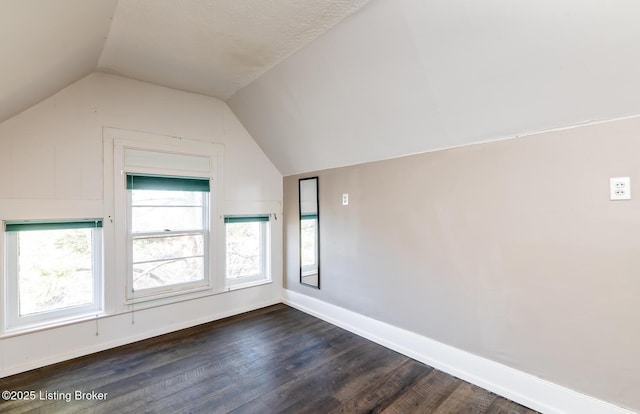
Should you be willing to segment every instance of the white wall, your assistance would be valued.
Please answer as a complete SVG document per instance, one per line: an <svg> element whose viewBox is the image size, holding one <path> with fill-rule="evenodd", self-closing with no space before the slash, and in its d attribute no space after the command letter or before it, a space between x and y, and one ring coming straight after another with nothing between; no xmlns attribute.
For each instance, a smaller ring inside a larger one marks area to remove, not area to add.
<svg viewBox="0 0 640 414"><path fill-rule="evenodd" d="M224 173L224 214L252 213L261 208L268 208L270 213L281 213L282 177L231 112L225 103L216 99L174 90L107 74L96 73L86 77L32 108L0 124L0 221L28 215L34 218L75 217L103 217L105 209L103 190L103 126L225 144ZM132 319L132 314L117 314L100 319L37 332L0 338L0 377L39 366L271 304L280 302L282 266L282 219L272 225L272 269L273 283L255 287L138 311ZM113 291L114 279L123 276L106 273L106 299L117 297ZM124 309L117 302L113 309Z"/></svg>
<svg viewBox="0 0 640 414"><path fill-rule="evenodd" d="M228 100L230 107L281 172L287 175L384 159L599 120L605 120L640 113L640 77L636 76L640 69L640 28L635 17L640 13L640 3L628 0L563 0L559 1L463 0L372 0L315 41L276 66Z"/></svg>

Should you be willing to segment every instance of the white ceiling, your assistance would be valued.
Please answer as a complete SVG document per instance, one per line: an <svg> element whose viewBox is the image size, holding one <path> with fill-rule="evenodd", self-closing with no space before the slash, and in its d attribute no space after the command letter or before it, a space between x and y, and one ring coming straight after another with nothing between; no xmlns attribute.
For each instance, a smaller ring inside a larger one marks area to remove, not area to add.
<svg viewBox="0 0 640 414"><path fill-rule="evenodd" d="M103 49L117 1L113 0L88 1L83 0L0 0L0 122L37 103L72 83L96 70L98 59Z"/></svg>
<svg viewBox="0 0 640 414"><path fill-rule="evenodd" d="M97 69L182 90L200 93L226 100L241 87L245 86L272 66L307 44L364 4L367 0L171 0L120 0L106 45L98 63Z"/></svg>
<svg viewBox="0 0 640 414"><path fill-rule="evenodd" d="M94 71L104 71L173 88L226 99L280 61L307 44L363 5L366 0L92 0L0 0L0 54L2 61L0 72L0 122L31 106Z"/></svg>
<svg viewBox="0 0 640 414"><path fill-rule="evenodd" d="M96 70L224 99L283 175L387 158L640 113L640 2L631 0L323 0L0 0L0 123Z"/></svg>
<svg viewBox="0 0 640 414"><path fill-rule="evenodd" d="M483 141L517 136L538 131L640 114L640 1L630 0L373 0L359 11L234 95L227 103L276 166L286 175L394 157Z"/></svg>

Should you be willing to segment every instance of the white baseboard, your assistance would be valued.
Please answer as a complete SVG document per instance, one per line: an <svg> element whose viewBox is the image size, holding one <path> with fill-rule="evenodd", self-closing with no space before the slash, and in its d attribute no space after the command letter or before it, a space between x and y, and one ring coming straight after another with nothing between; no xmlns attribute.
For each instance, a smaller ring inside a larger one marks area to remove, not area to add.
<svg viewBox="0 0 640 414"><path fill-rule="evenodd" d="M635 414L628 410L547 381L526 373L447 345L403 329L387 324L348 310L287 289L283 289L283 302L304 312L324 320L416 360L457 377L540 412L550 414Z"/></svg>

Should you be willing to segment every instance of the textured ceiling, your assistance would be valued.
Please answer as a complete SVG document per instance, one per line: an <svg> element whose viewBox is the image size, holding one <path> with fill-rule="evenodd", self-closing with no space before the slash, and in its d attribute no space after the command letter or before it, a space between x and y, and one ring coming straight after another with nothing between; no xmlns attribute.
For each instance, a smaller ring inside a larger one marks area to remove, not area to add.
<svg viewBox="0 0 640 414"><path fill-rule="evenodd" d="M184 90L226 99L280 61L313 40L364 4L366 0L185 0L120 0L108 39L98 65L100 70Z"/></svg>
<svg viewBox="0 0 640 414"><path fill-rule="evenodd" d="M0 0L0 54L2 61L0 72L0 122L33 105L93 71L104 71L173 88L225 99L286 57L307 44L363 5L367 0L89 0Z"/></svg>

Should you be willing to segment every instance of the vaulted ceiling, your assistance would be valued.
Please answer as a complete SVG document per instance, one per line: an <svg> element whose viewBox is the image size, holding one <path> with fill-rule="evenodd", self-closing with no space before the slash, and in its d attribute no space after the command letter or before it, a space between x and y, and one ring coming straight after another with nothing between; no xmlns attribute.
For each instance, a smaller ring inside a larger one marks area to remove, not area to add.
<svg viewBox="0 0 640 414"><path fill-rule="evenodd" d="M1 0L0 5L0 122L27 108L94 71L104 71L181 90L203 94L225 100L277 63L310 42L363 5L367 0L78 0Z"/></svg>
<svg viewBox="0 0 640 414"><path fill-rule="evenodd" d="M0 123L96 70L224 99L283 175L405 155L562 127L640 114L640 2L629 0L144 0L1 0L0 9Z"/></svg>
<svg viewBox="0 0 640 414"><path fill-rule="evenodd" d="M286 175L523 135L537 132L640 114L640 1L630 0L372 0L365 7L234 95L227 103L281 172Z"/></svg>

